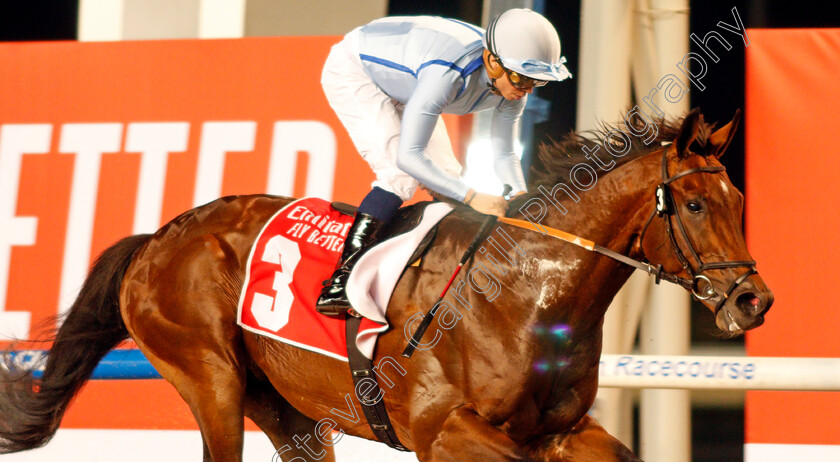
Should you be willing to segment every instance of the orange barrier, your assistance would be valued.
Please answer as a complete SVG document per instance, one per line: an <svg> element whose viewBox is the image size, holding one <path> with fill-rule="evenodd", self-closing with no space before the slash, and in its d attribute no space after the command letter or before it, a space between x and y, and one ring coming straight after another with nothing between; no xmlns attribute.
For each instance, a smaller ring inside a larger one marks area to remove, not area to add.
<svg viewBox="0 0 840 462"><path fill-rule="evenodd" d="M64 42L0 44L0 301L0 333L33 336L38 325L70 303L94 257L119 237L139 232L151 232L181 212L222 195L264 193L298 196L308 194L357 204L369 189L373 174L354 149L348 135L328 105L320 86L321 67L336 37L289 37L224 40L188 40L91 43ZM107 382L89 383L64 419L64 428L140 428L171 429L196 428L186 406L169 385L161 381ZM461 148L469 120L445 117L455 148Z"/></svg>
<svg viewBox="0 0 840 462"><path fill-rule="evenodd" d="M840 140L836 126L840 116L840 88L836 85L840 71L840 29L812 29L808 30L749 30L751 42L747 49L746 160L746 226L749 245L762 276L774 292L776 301L764 325L746 336L749 356L818 357L840 357L840 313L835 299L838 281L837 270L840 254L836 236L840 223L840 207L836 204L840 193ZM769 460L770 453L779 457L772 460L840 460L840 396L836 393L749 391L746 400L746 425L747 461ZM779 453L785 448L762 446L768 444L794 445L787 448L797 457L787 458ZM798 445L828 445L821 448Z"/></svg>

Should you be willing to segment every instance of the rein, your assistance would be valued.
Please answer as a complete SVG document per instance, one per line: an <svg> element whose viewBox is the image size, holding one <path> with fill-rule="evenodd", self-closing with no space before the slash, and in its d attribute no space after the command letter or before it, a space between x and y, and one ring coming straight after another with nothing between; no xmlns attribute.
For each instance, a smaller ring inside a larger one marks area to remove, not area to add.
<svg viewBox="0 0 840 462"><path fill-rule="evenodd" d="M465 262L472 257L477 247L486 237L492 225L498 222L547 235L610 258L655 276L656 285L663 280L680 286L689 291L697 300L707 300L715 296L721 297L714 309L715 316L734 291L753 274L757 274L754 261L731 261L704 263L695 248L674 205L675 201L669 185L680 178L697 173L718 173L726 170L723 166L695 167L670 176L667 167L667 147L662 153L662 182L656 187L656 206L647 221L640 235L639 242L643 243L645 234L654 217L659 217L665 220L666 230L677 257L685 270L691 275L691 279L684 278L672 273L666 272L661 264L655 266L647 262L636 260L597 244L592 241L564 231L516 218L488 216L466 251L435 306L426 314L403 352L403 357L410 358L436 313L438 305L446 294L451 284ZM736 267L748 267L747 271L740 275L723 294L718 292L709 278L701 273L710 270L724 269ZM674 221L686 243L691 256L700 264L695 271L677 242L674 231Z"/></svg>
<svg viewBox="0 0 840 462"><path fill-rule="evenodd" d="M720 298L713 313L716 315L730 296L747 278L757 273L755 261L731 261L704 263L693 245L680 216L673 205L675 202L669 185L676 180L695 173L717 173L725 170L724 166L697 167L669 176L667 164L667 147L662 154L662 181L656 188L656 207L647 221L640 236L641 244L648 228L654 217L659 217L665 220L667 232L675 253L683 268L691 275L691 279L683 278L675 274L666 272L661 264L654 266L646 262L633 259L570 233L541 225L536 225L528 221L500 216L497 221L513 226L546 234L572 244L597 253L646 272L650 275L654 275L656 284L663 280L680 286L690 291L697 300L707 300L718 294ZM708 270L724 269L738 267L749 268L735 280L724 293L718 293L710 279L702 273ZM674 231L674 221L686 244L691 255L699 264L695 271L677 242ZM701 290L701 284L706 287Z"/></svg>
<svg viewBox="0 0 840 462"><path fill-rule="evenodd" d="M533 223L523 220L505 217L499 217L497 221L513 226L541 233L559 239L590 251L595 252L646 272L655 276L657 285L662 280L676 284L693 292L691 293L700 299L700 295L694 293L695 285L692 281L664 271L661 265L654 266L648 263L631 258L594 243L594 242L564 231L549 227L540 225L534 225Z"/></svg>

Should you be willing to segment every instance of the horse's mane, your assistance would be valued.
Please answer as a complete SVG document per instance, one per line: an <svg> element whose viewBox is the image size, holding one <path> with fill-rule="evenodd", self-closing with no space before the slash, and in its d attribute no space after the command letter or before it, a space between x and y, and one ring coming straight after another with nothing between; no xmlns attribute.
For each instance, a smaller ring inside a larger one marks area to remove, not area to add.
<svg viewBox="0 0 840 462"><path fill-rule="evenodd" d="M642 157L660 147L663 142L670 142L676 139L685 117L669 120L660 117L647 122L636 114L629 118L614 124L603 123L596 129L578 133L570 132L558 140L549 140L538 147L536 160L531 167L531 174L528 186L530 192L514 199L510 205L511 212L515 212L529 199L537 195L540 185L549 190L560 181L569 185L572 168L581 163L586 163L597 171L599 178L615 170L621 166ZM699 132L695 142L698 146L689 151L705 155L708 139L714 128L714 124L706 124L700 116ZM608 135L615 130L624 132L631 145L628 153L620 157L613 156L603 148L607 138L618 153L625 149L621 137ZM593 161L586 158L587 152L593 152L597 146L601 148L594 154L606 163L612 160L616 164L610 171L606 172L598 167ZM656 127L656 134L651 137L650 126Z"/></svg>

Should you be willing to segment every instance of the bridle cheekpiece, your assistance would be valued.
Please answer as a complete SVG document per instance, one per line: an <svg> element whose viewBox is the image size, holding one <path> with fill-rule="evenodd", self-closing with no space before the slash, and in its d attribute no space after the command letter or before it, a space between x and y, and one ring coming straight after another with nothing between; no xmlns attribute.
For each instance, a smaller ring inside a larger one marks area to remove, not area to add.
<svg viewBox="0 0 840 462"><path fill-rule="evenodd" d="M694 297L700 300L707 300L717 295L721 297L715 307L715 316L726 301L743 282L752 275L757 273L755 261L743 261L703 262L692 241L689 237L679 213L678 214L670 184L679 179L695 173L718 173L726 170L724 166L711 166L691 168L669 177L667 160L668 147L663 149L662 162L662 181L656 188L656 206L639 237L642 244L646 230L655 216L664 219L667 234L676 255L681 265L691 276L690 280L663 272L662 265L658 265L656 272L657 282L668 274L668 279L690 290ZM709 270L724 269L746 267L747 271L740 275L728 288L723 294L718 293L709 278L701 273ZM698 264L696 271L691 264L677 241L675 233L675 226L685 242L692 257Z"/></svg>

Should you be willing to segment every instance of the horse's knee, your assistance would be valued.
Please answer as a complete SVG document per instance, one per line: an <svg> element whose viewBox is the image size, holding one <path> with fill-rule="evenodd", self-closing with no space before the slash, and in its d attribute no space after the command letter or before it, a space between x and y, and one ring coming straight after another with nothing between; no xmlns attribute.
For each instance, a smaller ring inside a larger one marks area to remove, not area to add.
<svg viewBox="0 0 840 462"><path fill-rule="evenodd" d="M304 461L316 460L319 462L335 462L334 449L330 446L324 445L310 435L306 435L297 440L294 444L287 444L276 449L275 454L272 460L293 461L305 460Z"/></svg>
<svg viewBox="0 0 840 462"><path fill-rule="evenodd" d="M549 436L541 441L534 450L534 460L542 462L562 462L566 461L595 462L641 462L641 459L619 440L611 435L599 424L593 419L587 415L574 427L568 433Z"/></svg>
<svg viewBox="0 0 840 462"><path fill-rule="evenodd" d="M418 448L418 458L424 462L458 462L468 460L479 460L485 462L509 462L529 460L523 448L505 434L469 409L459 408L452 412L443 423L441 430L436 436L428 448Z"/></svg>

